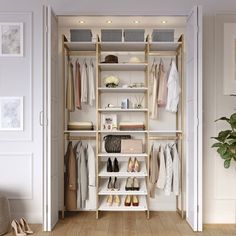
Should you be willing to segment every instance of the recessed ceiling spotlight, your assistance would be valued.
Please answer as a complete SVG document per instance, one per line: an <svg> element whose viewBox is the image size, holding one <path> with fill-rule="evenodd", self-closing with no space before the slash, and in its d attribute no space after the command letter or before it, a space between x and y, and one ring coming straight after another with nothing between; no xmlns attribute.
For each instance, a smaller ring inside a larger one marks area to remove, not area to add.
<svg viewBox="0 0 236 236"><path fill-rule="evenodd" d="M135 24L139 24L141 22L139 20L135 20L133 21Z"/></svg>
<svg viewBox="0 0 236 236"><path fill-rule="evenodd" d="M107 23L110 24L113 22L110 20L108 20Z"/></svg>
<svg viewBox="0 0 236 236"><path fill-rule="evenodd" d="M80 24L84 24L86 22L82 20L79 21Z"/></svg>
<svg viewBox="0 0 236 236"><path fill-rule="evenodd" d="M164 20L160 22L163 24L166 24L167 22L168 21Z"/></svg>

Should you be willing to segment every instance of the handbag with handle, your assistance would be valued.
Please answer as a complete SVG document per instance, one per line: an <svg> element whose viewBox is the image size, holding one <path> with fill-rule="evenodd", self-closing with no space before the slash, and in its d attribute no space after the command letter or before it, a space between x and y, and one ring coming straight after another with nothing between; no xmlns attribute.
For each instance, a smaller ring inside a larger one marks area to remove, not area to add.
<svg viewBox="0 0 236 236"><path fill-rule="evenodd" d="M107 153L120 153L121 151L121 140L126 139L131 139L131 135L108 135L103 138L105 142L105 149Z"/></svg>

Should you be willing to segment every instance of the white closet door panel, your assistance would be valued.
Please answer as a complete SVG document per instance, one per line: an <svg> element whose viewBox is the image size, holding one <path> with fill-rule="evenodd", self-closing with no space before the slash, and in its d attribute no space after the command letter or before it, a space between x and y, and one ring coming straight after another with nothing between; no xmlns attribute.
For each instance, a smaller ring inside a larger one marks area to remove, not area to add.
<svg viewBox="0 0 236 236"><path fill-rule="evenodd" d="M45 156L44 158L45 162L44 167L45 174L44 189L44 231L51 231L57 222L58 220L58 212L59 208L58 203L58 181L59 175L58 170L59 144L60 139L58 118L60 102L59 95L59 91L57 77L57 57L58 59L57 51L58 47L57 42L58 42L57 33L57 19L48 5L44 9L44 26L45 30L44 45L45 48L44 53L45 72L44 85L44 102L45 120L47 121L45 125L44 134L45 134L44 139Z"/></svg>
<svg viewBox="0 0 236 236"><path fill-rule="evenodd" d="M201 7L196 6L191 12L187 20L186 39L186 68L187 72L186 81L186 174L186 213L187 221L194 231L202 231L202 143L202 103L202 53L202 46L201 21L202 23Z"/></svg>

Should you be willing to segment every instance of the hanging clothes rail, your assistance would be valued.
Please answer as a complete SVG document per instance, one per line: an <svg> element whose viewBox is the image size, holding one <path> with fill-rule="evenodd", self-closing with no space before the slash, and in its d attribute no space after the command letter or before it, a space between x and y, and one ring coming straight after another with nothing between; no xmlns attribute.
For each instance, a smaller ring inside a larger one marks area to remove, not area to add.
<svg viewBox="0 0 236 236"><path fill-rule="evenodd" d="M149 136L149 140L178 140L182 138L181 136Z"/></svg>
<svg viewBox="0 0 236 236"><path fill-rule="evenodd" d="M179 54L175 51L160 51L162 52L158 51L154 51L152 52L151 53L150 51L149 56L160 56L161 58L161 56L165 57L170 56L171 57L175 57Z"/></svg>

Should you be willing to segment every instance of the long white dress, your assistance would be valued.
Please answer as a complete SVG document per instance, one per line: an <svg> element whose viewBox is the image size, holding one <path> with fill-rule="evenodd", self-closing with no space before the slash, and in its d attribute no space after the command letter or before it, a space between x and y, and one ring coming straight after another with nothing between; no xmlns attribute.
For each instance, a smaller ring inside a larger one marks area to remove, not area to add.
<svg viewBox="0 0 236 236"><path fill-rule="evenodd" d="M157 182L157 188L162 189L164 189L166 181L166 167L165 162L164 151L162 145L161 145L159 149L159 176Z"/></svg>
<svg viewBox="0 0 236 236"><path fill-rule="evenodd" d="M179 177L180 173L180 162L178 152L176 146L176 145L175 143L172 147L171 151L173 162L173 192L177 197L179 194L179 181L180 175Z"/></svg>
<svg viewBox="0 0 236 236"><path fill-rule="evenodd" d="M171 155L169 145L166 145L165 150L166 167L166 182L164 190L165 194L169 196L171 192L172 185L173 169L173 164Z"/></svg>

